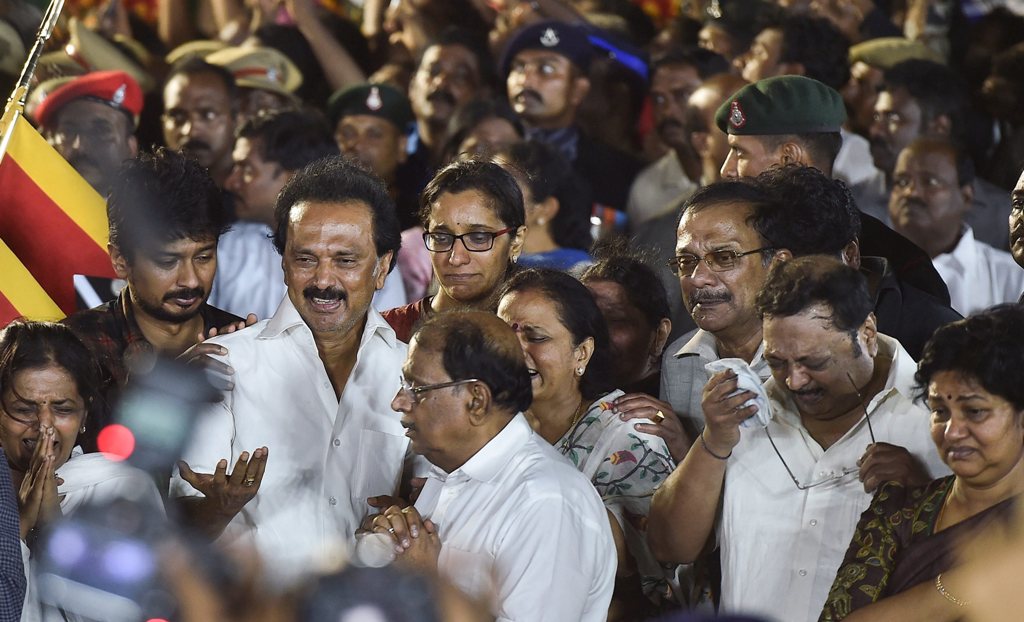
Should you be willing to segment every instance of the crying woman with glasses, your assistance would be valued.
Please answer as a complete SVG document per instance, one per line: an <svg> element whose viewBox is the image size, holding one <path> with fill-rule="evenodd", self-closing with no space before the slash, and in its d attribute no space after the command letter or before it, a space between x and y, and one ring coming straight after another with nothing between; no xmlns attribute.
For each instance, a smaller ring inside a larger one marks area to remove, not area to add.
<svg viewBox="0 0 1024 622"><path fill-rule="evenodd" d="M513 269L522 251L526 232L523 196L516 179L498 165L487 161L467 160L451 164L440 171L428 184L421 195L421 220L424 228L423 242L430 256L438 292L413 303L384 312L383 317L394 329L399 340L408 342L417 324L431 314L456 309L494 310L496 306L495 294Z"/></svg>
<svg viewBox="0 0 1024 622"><path fill-rule="evenodd" d="M654 497L648 529L649 541L663 561L693 562L716 529L722 564L721 610L746 612L786 621L817 620L858 520L878 486L894 479L908 485L919 485L949 470L936 456L930 440L927 411L914 400L914 361L895 339L878 332L866 281L858 271L826 256L809 256L774 263L755 302L763 324L764 356L772 376L762 386L764 397L757 406L754 391L740 389L737 373L726 371L712 375L703 391L705 426L683 461ZM750 418L767 405L767 417Z"/></svg>

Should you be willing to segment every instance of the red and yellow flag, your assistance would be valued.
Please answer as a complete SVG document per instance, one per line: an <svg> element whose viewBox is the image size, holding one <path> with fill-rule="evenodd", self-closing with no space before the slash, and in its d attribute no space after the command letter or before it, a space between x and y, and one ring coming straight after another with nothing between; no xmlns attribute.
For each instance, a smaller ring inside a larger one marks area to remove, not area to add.
<svg viewBox="0 0 1024 622"><path fill-rule="evenodd" d="M114 277L107 250L108 230L104 200L38 133L23 117L18 106L12 105L5 114L1 126L6 149L0 148L0 326L21 315L34 319L54 319L54 309L58 309L57 318L75 311L74 274Z"/></svg>

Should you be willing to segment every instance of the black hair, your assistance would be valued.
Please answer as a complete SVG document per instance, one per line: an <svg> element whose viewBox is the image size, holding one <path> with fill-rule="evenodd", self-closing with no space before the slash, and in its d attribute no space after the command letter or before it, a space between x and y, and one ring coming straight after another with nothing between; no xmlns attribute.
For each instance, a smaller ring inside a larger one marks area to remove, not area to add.
<svg viewBox="0 0 1024 622"><path fill-rule="evenodd" d="M285 111L265 112L249 119L237 132L237 137L252 140L259 139L263 161L278 164L284 171L297 171L312 162L321 158L340 154L339 149L326 122L321 114L312 110L283 110Z"/></svg>
<svg viewBox="0 0 1024 622"><path fill-rule="evenodd" d="M787 261L777 262L770 270L763 286L756 298L756 307L761 316L786 317L795 316L818 304L827 306L831 312L829 323L832 327L849 335L854 347L854 355L859 356L861 352L857 338L858 331L874 308L865 277L857 270L842 263L834 257L818 255L809 255Z"/></svg>
<svg viewBox="0 0 1024 622"><path fill-rule="evenodd" d="M431 316L417 331L414 337L421 346L441 352L443 369L453 381L475 378L490 387L494 403L504 410L515 413L527 410L532 402L532 388L530 375L521 348L501 347L502 341L493 338L474 317L483 312L468 312L452 311Z"/></svg>
<svg viewBox="0 0 1024 622"><path fill-rule="evenodd" d="M701 80L705 80L712 76L730 71L730 65L727 59L716 53L700 47L691 45L683 47L673 47L667 50L662 54L652 59L649 74L652 78L660 68L681 65L687 65L694 68Z"/></svg>
<svg viewBox="0 0 1024 622"><path fill-rule="evenodd" d="M847 245L860 235L861 219L850 190L842 181L831 179L814 167L793 164L767 169L755 178L755 183L773 197L772 205L759 205L755 210L752 225L764 239L769 239L781 249L788 249L795 257L817 254L839 256Z"/></svg>
<svg viewBox="0 0 1024 622"><path fill-rule="evenodd" d="M513 292L533 291L542 294L553 303L558 314L558 320L570 333L574 347L590 337L594 339L594 350L580 383L580 391L585 399L594 400L615 388L609 335L604 317L589 291L579 280L563 272L550 269L535 268L517 272L508 280L500 291L499 299Z"/></svg>
<svg viewBox="0 0 1024 622"><path fill-rule="evenodd" d="M475 27L470 23L461 26L457 25L448 25L434 38L430 41L416 60L416 68L420 66L423 56L428 49L437 46L461 46L472 54L476 61L479 80L479 88L484 89L494 89L498 83L497 65L490 50L486 34L490 28L486 26L479 28ZM448 0L447 2L430 4L443 6L447 5L470 4L464 0ZM471 14L478 15L477 11L470 6L466 12ZM449 19L443 24L453 24L453 20ZM468 20L472 22L477 20Z"/></svg>
<svg viewBox="0 0 1024 622"><path fill-rule="evenodd" d="M849 80L849 40L826 18L802 14L787 14L778 23L768 27L778 29L782 34L780 62L798 63L803 66L807 77L817 80L838 91L842 89Z"/></svg>
<svg viewBox="0 0 1024 622"><path fill-rule="evenodd" d="M1024 310L1024 306L1017 304L998 305L937 329L925 346L915 377L919 397L925 397L929 383L937 373L949 371L977 380L985 390L1006 400L1018 411L1024 410Z"/></svg>
<svg viewBox="0 0 1024 622"><path fill-rule="evenodd" d="M647 321L651 330L656 329L662 319L671 318L671 312L665 287L651 266L651 258L633 246L623 237L605 239L597 242L590 252L595 262L584 269L580 276L580 281L585 284L592 281L606 281L616 283L622 287L630 304L640 311Z"/></svg>
<svg viewBox="0 0 1024 622"><path fill-rule="evenodd" d="M966 89L958 73L942 64L933 61L912 59L897 64L884 72L884 83L882 89L890 92L896 89L904 89L915 101L921 110L921 130L941 115L951 119L953 139L958 139L963 123L967 105Z"/></svg>
<svg viewBox="0 0 1024 622"><path fill-rule="evenodd" d="M451 163L439 171L423 190L420 201L420 219L426 230L432 208L443 194L448 193L456 194L467 191L477 191L483 195L489 208L494 212L505 226L517 229L525 225L525 213L522 193L514 177L499 165L486 160L470 159Z"/></svg>
<svg viewBox="0 0 1024 622"><path fill-rule="evenodd" d="M74 379L78 393L83 398L87 411L87 417L91 419L105 408L103 393L104 386L102 369L93 354L68 326L58 323L23 320L16 320L0 331L0 396L5 392L19 372L56 365L63 369Z"/></svg>
<svg viewBox="0 0 1024 622"><path fill-rule="evenodd" d="M752 226L758 210L765 208L774 208L774 199L747 177L739 179L725 179L708 185L698 189L682 204L676 224L677 231L684 215L689 211L696 211L722 204L737 203L749 205L751 209L751 215L746 222ZM771 262L774 254L775 240L762 237L762 244L769 248L761 252L762 263L766 268Z"/></svg>
<svg viewBox="0 0 1024 622"><path fill-rule="evenodd" d="M587 250L592 244L590 229L590 207L585 198L585 186L570 164L560 152L548 144L530 140L511 145L500 154L524 174L524 180L529 188L534 202L541 202L552 196L559 202L559 209L552 220L551 229L555 243L561 247Z"/></svg>
<svg viewBox="0 0 1024 622"><path fill-rule="evenodd" d="M490 119L503 119L511 125L521 139L526 133L520 119L511 108L506 98L493 98L489 99L475 99L458 108L449 121L447 132L447 137L442 153L442 161L451 162L459 156L458 150L463 141L482 123Z"/></svg>
<svg viewBox="0 0 1024 622"><path fill-rule="evenodd" d="M164 80L164 87L178 75L191 76L206 74L214 75L223 83L233 112L237 112L238 104L240 100L238 88L233 74L224 67L206 62L203 58L195 56L187 56L172 66Z"/></svg>
<svg viewBox="0 0 1024 622"><path fill-rule="evenodd" d="M109 240L131 263L137 250L146 245L183 239L200 240L211 238L216 239L229 228L230 218L221 192L206 170L192 158L176 151L160 148L152 154L144 153L124 162L113 180L107 200L107 214L109 226Z"/></svg>
<svg viewBox="0 0 1024 622"><path fill-rule="evenodd" d="M274 246L283 256L286 245L289 220L292 208L298 203L305 202L339 203L357 201L366 204L372 214L373 241L378 259L391 250L392 256L388 269L389 273L395 264L401 244L401 231L394 203L381 180L359 165L349 161L339 154L314 161L295 174L284 186L278 196L275 208Z"/></svg>
<svg viewBox="0 0 1024 622"><path fill-rule="evenodd" d="M841 148L843 139L840 132L814 132L810 133L790 134L771 134L754 136L769 150L774 151L787 142L793 142L801 144L811 157L812 163L827 168L824 172L830 173Z"/></svg>

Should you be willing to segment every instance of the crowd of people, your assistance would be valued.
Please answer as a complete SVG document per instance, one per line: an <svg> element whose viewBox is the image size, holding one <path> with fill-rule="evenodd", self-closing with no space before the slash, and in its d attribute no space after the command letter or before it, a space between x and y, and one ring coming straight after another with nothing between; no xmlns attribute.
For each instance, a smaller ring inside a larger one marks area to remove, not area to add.
<svg viewBox="0 0 1024 622"><path fill-rule="evenodd" d="M104 198L113 281L81 298L100 301L58 320L17 318L0 334L0 621L113 620L637 621L642 620L1008 620L1024 607L1018 589L995 576L1024 568L1024 342L1024 6L976 0L695 0L208 0L72 0L35 68L24 112L49 144ZM43 14L35 1L0 0L0 84L15 85ZM140 445L122 452L125 426Z"/></svg>

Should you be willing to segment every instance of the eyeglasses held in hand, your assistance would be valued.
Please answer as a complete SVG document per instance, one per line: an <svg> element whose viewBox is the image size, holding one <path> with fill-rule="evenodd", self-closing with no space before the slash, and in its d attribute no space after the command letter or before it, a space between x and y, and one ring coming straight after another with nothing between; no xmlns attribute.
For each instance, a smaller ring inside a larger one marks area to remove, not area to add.
<svg viewBox="0 0 1024 622"><path fill-rule="evenodd" d="M769 431L766 427L765 431L772 446L776 454L793 482L799 490L806 490L834 482L837 482L853 474L859 473L859 467L845 467L841 471L829 473L822 479L805 484L800 482L795 476L793 472L784 459ZM864 415L871 439L872 444L876 443L869 413L864 408ZM847 371L847 375L857 394L859 400L863 403L863 396L853 380L851 375Z"/></svg>

